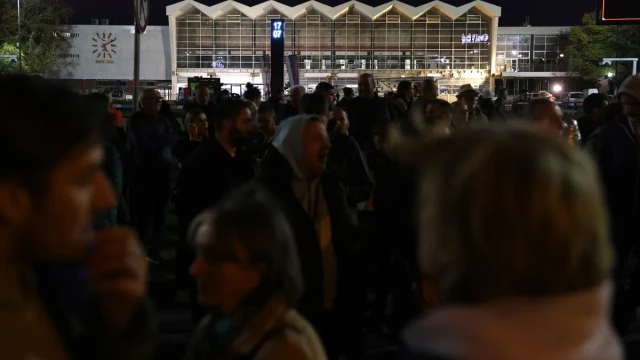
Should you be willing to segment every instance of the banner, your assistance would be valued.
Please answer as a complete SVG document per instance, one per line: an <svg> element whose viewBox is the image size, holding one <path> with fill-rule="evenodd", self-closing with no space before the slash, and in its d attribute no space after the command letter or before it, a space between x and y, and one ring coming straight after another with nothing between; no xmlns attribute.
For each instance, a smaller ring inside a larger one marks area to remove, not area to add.
<svg viewBox="0 0 640 360"><path fill-rule="evenodd" d="M270 60L269 55L264 55L260 57L261 71L263 87L263 89L269 89L270 87Z"/></svg>
<svg viewBox="0 0 640 360"><path fill-rule="evenodd" d="M290 87L292 87L300 84L299 66L298 61L298 55L288 55L286 58L286 63L288 75L289 77Z"/></svg>

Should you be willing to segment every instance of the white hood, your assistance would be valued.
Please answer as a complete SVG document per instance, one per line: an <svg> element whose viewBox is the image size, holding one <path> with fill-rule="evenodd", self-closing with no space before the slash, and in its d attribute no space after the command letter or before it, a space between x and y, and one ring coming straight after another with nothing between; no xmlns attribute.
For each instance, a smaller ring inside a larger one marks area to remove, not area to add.
<svg viewBox="0 0 640 360"><path fill-rule="evenodd" d="M306 170L303 159L302 153L303 147L302 140L306 123L313 115L298 115L284 121L277 127L276 132L271 142L272 146L277 149L280 153L287 161L291 167L295 176L299 179L306 179Z"/></svg>
<svg viewBox="0 0 640 360"><path fill-rule="evenodd" d="M478 306L443 308L409 325L402 335L404 343L411 351L467 360L620 360L624 358L621 344L609 321L609 306L611 294L611 285L606 283L596 289L557 297L541 299L524 299L507 301Z"/></svg>

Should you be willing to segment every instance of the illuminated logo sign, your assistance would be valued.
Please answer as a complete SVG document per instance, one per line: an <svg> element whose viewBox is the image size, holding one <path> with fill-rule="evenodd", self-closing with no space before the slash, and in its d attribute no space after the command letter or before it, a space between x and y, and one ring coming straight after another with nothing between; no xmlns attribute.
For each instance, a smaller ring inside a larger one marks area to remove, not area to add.
<svg viewBox="0 0 640 360"><path fill-rule="evenodd" d="M462 40L462 44L475 43L482 43L487 42L489 38L488 34L481 34L483 35L477 34L466 34L468 35L463 34L461 38Z"/></svg>
<svg viewBox="0 0 640 360"><path fill-rule="evenodd" d="M272 21L272 30L271 28L272 39L277 40L275 39L280 39L284 38L284 21L282 20L274 20L276 21Z"/></svg>

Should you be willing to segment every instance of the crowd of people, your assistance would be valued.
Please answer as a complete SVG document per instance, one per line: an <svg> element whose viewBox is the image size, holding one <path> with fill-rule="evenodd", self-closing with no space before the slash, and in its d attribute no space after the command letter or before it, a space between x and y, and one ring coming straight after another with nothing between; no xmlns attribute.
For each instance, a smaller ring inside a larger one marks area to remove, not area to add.
<svg viewBox="0 0 640 360"><path fill-rule="evenodd" d="M635 264L640 218L640 75L624 81L613 103L596 93L584 101L584 116L575 123L566 120L553 99L542 97L531 101L524 92L508 111L505 90L498 90L496 100L463 84L453 104L439 98L435 82L426 79L416 95L411 83L402 80L393 96L378 96L374 76L360 75L357 96L347 87L339 102L332 84L321 81L311 94L299 85L290 89L288 103L277 89L266 102L258 88L248 86L242 100L211 92L206 86L197 86L194 100L185 106L181 126L156 90L146 88L140 98L141 109L124 122L105 92L82 96L46 79L24 76L0 77L0 106L5 110L0 123L0 209L2 357L9 359L152 359L158 332L146 287L149 267L160 263L168 205L174 203L180 232L176 266L177 291L188 294L192 319L197 325L185 359L364 359L367 353L366 334L377 333L396 347L386 358L425 359L624 359L621 337L626 334L640 302L640 270Z"/></svg>

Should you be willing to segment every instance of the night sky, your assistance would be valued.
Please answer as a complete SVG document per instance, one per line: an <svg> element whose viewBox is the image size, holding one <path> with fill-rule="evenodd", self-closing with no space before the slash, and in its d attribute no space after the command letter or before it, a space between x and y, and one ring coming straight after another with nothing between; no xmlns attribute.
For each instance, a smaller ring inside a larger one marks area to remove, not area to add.
<svg viewBox="0 0 640 360"><path fill-rule="evenodd" d="M526 16L530 16L532 26L561 26L578 25L584 13L596 10L596 0L490 0L489 2L502 7L502 16L500 20L500 26L519 26L524 22ZM90 24L91 18L109 19L111 25L133 25L133 0L109 0L105 1L71 0L65 0L74 8L74 13L69 22L73 24ZM150 25L167 25L166 6L178 2L178 0L150 0ZM388 2L390 0L363 0L362 2L375 6ZM445 0L449 4L459 6L470 2L472 0ZM406 0L405 3L415 6L426 3L425 1L413 0ZM304 2L304 1L281 0L281 2L290 6ZM239 2L249 5L254 5L262 2L258 0L243 0ZM198 2L208 5L213 5L220 2L219 0L202 0ZM322 2L329 5L337 5L343 2L338 0L323 0Z"/></svg>

